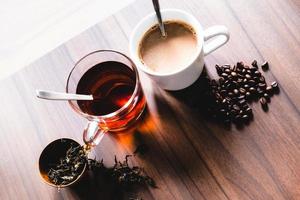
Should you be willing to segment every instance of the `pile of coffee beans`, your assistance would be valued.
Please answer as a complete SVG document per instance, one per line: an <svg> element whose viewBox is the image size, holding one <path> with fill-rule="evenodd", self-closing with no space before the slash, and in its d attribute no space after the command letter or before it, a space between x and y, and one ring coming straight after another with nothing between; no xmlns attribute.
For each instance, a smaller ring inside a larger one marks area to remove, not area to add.
<svg viewBox="0 0 300 200"><path fill-rule="evenodd" d="M274 81L271 85L267 85L265 78L260 71L258 64L255 59L250 66L243 63L244 62L239 62L235 65L231 66L229 64L221 65L223 66L217 65L215 67L217 72L220 77L218 81L214 80L210 80L210 91L213 98L213 107L209 108L212 112L214 116L226 123L235 122L233 123L248 122L253 116L252 110L249 105L250 102L259 100L260 103L264 111L268 111L268 104L270 101L271 96L275 93L279 92L279 88L277 82ZM268 62L264 62L261 66L262 70L268 70L269 66Z"/></svg>

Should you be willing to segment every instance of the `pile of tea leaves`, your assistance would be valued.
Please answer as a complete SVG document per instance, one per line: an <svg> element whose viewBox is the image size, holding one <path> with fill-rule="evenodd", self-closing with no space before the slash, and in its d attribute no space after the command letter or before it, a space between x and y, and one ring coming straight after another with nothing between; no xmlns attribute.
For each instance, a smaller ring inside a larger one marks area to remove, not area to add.
<svg viewBox="0 0 300 200"><path fill-rule="evenodd" d="M116 155L115 158L115 164L111 170L111 175L114 180L119 184L126 187L126 186L131 185L137 184L142 185L148 185L152 187L156 187L154 180L145 173L144 169L137 166L130 167L128 163L128 158L132 156L130 155L126 155L125 160L122 162L118 161Z"/></svg>
<svg viewBox="0 0 300 200"><path fill-rule="evenodd" d="M59 186L64 185L66 185L72 182L77 179L84 169L85 163L87 163L87 155L83 148L82 147L77 145L78 146L72 146L67 150L65 158L61 158L59 163L57 164L50 164L54 166L49 170L47 175L52 183Z"/></svg>
<svg viewBox="0 0 300 200"><path fill-rule="evenodd" d="M127 155L124 161L119 161L115 155L115 162L114 166L108 168L103 165L103 160L89 159L87 155L87 151L81 146L71 146L67 151L65 157L60 159L59 163L53 165L54 167L50 169L47 175L52 183L58 186L66 185L73 182L75 180L80 176L86 164L89 170L99 170L103 172L110 177L113 182L123 188L130 187L134 185L147 185L151 187L156 187L154 180L145 173L144 169L138 166L130 166L128 162L131 155Z"/></svg>

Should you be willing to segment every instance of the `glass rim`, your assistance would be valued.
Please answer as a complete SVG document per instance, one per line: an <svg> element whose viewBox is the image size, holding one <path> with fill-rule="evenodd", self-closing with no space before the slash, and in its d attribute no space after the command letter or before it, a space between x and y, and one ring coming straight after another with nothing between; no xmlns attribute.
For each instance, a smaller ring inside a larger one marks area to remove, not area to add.
<svg viewBox="0 0 300 200"><path fill-rule="evenodd" d="M93 51L87 54L78 60L74 65L74 66L69 73L67 80L66 88L66 92L69 93L69 83L72 73L82 60L86 59L88 56L99 53L105 53L109 52L110 53L114 53L122 56L129 61L135 74L135 87L133 93L132 93L130 98L122 107L115 111L111 113L103 115L92 115L82 112L82 110L77 106L74 103L75 100L68 100L69 103L72 108L73 109L80 114L89 119L90 118L96 119L96 120L100 118L109 118L113 117L117 115L123 111L128 108L128 107L132 102L135 97L136 96L139 89L139 80L138 71L136 66L134 63L128 56L121 52L109 49L105 49L107 50L99 50ZM115 60L110 60L113 61Z"/></svg>

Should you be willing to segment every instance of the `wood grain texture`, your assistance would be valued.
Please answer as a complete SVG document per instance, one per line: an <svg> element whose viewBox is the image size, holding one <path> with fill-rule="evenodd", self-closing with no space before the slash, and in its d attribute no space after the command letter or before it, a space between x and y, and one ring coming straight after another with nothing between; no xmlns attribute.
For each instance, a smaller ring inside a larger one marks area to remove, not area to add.
<svg viewBox="0 0 300 200"><path fill-rule="evenodd" d="M247 126L240 129L233 126L229 129L209 120L201 110L201 80L186 90L175 92L167 92L160 89L143 74L141 74L142 83L148 103L148 110L134 133L119 135L107 135L93 153L97 158L103 158L106 165L113 165L115 154L121 159L127 154L132 154L138 144L145 143L151 148L144 156L135 156L131 162L141 165L157 181L158 189L145 188L136 193L144 199L275 199L300 199L300 193L300 83L300 34L300 6L297 0L239 0L161 0L161 8L179 8L187 11L196 16L205 28L217 24L224 24L230 29L231 38L228 44L205 58L207 70L210 76L217 77L213 66L217 63L234 63L241 60L250 63L254 58L261 62L268 59L271 69L264 74L268 82L275 80L279 82L281 91L279 95L273 96L268 113L263 112L259 105L255 103L251 105L254 112L254 120ZM64 91L67 76L74 63L85 54L98 49L114 49L128 54L128 38L133 28L141 18L152 11L151 1L140 0L125 9L84 32L4 81L0 85L1 98L0 133L1 162L0 167L0 199L102 199L109 199L110 191L105 184L94 181L87 181L75 187L58 192L41 181L38 172L37 163L40 152L49 142L62 137L69 137L82 142L82 131L86 121L71 110L66 102L53 102L40 100L35 97L35 88Z"/></svg>

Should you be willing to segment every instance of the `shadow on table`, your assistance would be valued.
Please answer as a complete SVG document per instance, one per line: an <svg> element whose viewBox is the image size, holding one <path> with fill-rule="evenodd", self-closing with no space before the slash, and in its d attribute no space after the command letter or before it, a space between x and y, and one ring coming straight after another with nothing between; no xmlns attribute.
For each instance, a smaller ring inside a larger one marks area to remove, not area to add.
<svg viewBox="0 0 300 200"><path fill-rule="evenodd" d="M202 93L207 89L205 81L201 76L194 85L185 90L174 92L169 92L156 88L153 92L148 94L148 108L145 113L137 130L131 134L125 135L119 135L115 136L118 144L120 144L132 153L136 151L142 152L138 156L149 169L159 169L161 176L172 177L173 181L179 180L183 180L189 177L202 177L205 181L210 176L204 163L199 154L199 148L193 146L193 143L198 143L198 141L206 141L211 139L205 138L207 135L204 128L205 124L204 120L210 117L205 111L205 103L202 103ZM158 182L158 187L162 186ZM185 187L183 184L181 187Z"/></svg>
<svg viewBox="0 0 300 200"><path fill-rule="evenodd" d="M77 183L69 188L68 189L72 194L72 196L77 196L75 197L82 200L86 200L99 199L108 200L112 199L113 200L122 199L123 197L123 191L115 185L112 182L101 170L95 170L91 171L87 171L84 177Z"/></svg>
<svg viewBox="0 0 300 200"><path fill-rule="evenodd" d="M230 126L226 126L221 122L214 119L207 109L210 104L209 99L203 98L208 86L208 81L204 78L207 74L203 73L195 83L186 89L178 91L167 91L157 88L147 93L147 100L148 108L144 115L138 128L132 134L115 136L117 143L121 145L128 152L132 154L139 148L142 154L138 154L137 158L147 169L155 175L154 179L157 183L158 189L164 184L173 184L173 188L181 192L210 190L208 185L218 185L213 178L212 168L216 167L222 173L227 174L236 175L236 170L243 170L235 158L230 152L230 148L236 150L240 148L236 135L237 131ZM183 183L194 183L188 185L182 184ZM241 129L244 127L237 127ZM241 138L243 132L241 131Z"/></svg>
<svg viewBox="0 0 300 200"><path fill-rule="evenodd" d="M249 120L245 122L232 123L225 123L224 119L220 118L217 118L214 112L209 112L208 108L212 108L213 106L212 104L214 100L210 95L206 95L211 91L208 90L209 86L206 70L205 69L197 80L197 81L187 88L177 91L166 91L166 95L174 98L183 105L187 107L190 111L194 115L208 122L228 130L230 130L233 124L237 129L242 129L253 121L253 115ZM252 100L257 102L257 99Z"/></svg>
<svg viewBox="0 0 300 200"><path fill-rule="evenodd" d="M149 95L151 97L146 110L143 114L137 126L127 131L131 134L126 134L112 135L117 141L117 143L125 147L129 154L136 154L139 159L143 160L143 164L148 168L155 168L160 170L162 176L171 176L175 179L181 180L186 178L201 177L201 180L208 181L210 176L205 161L199 153L203 150L210 153L212 157L217 156L219 152L224 151L220 147L220 141L214 138L213 134L209 132L216 131L222 134L223 130L229 131L232 128L217 121L206 111L210 103L208 99L203 98L208 86L208 83L205 71L194 84L184 90L176 91L165 91L161 89L155 89L154 93ZM130 192L124 192L103 174L97 172L90 172L87 177L69 190L80 199L124 199ZM213 124L213 130L211 128L209 124ZM158 188L160 187L158 179ZM199 184L207 184L202 182Z"/></svg>
<svg viewBox="0 0 300 200"><path fill-rule="evenodd" d="M93 169L86 172L85 176L81 178L79 182L72 186L67 188L67 192L71 193L71 196L77 199L84 200L92 200L96 199L107 200L112 200L133 199L137 199L137 195L136 190L138 189L133 187L125 189L115 184L110 177L106 174L100 169Z"/></svg>

